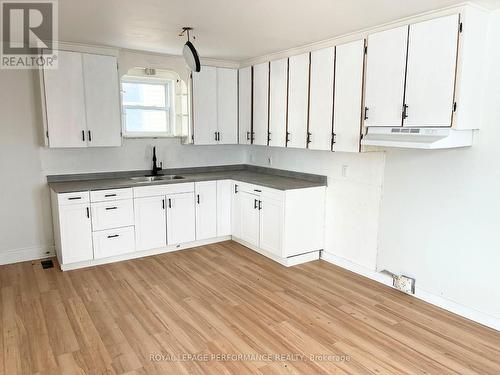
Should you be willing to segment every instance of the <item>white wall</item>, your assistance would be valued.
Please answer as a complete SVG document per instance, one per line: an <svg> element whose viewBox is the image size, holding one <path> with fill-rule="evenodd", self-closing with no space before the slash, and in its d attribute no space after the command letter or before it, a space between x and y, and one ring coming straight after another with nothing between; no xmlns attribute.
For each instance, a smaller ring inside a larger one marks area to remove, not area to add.
<svg viewBox="0 0 500 375"><path fill-rule="evenodd" d="M237 146L203 146L181 145L179 139L136 139L124 140L123 147L113 148L66 149L48 149L41 146L43 129L40 106L33 72L28 70L0 70L0 160L0 263L40 255L53 248L53 239L49 192L46 182L46 175L53 174L142 169L150 169L152 145L157 145L158 159L163 161L165 167L201 166L219 164L235 164L247 162L245 149ZM173 69L180 67L178 59L162 58L157 55L142 55L135 53L125 53L123 57L123 67L146 66L142 64Z"/></svg>
<svg viewBox="0 0 500 375"><path fill-rule="evenodd" d="M483 123L472 148L442 151L387 151L384 187L380 221L380 240L378 269L385 269L415 277L419 289L500 319L500 293L498 289L498 273L500 269L500 168L498 164L500 160L500 52L498 45L500 34L500 11L496 11L491 23L489 67L485 67L488 72L488 85Z"/></svg>
<svg viewBox="0 0 500 375"><path fill-rule="evenodd" d="M247 146L249 154L248 160L250 164L309 173L319 174L328 176L328 184L326 204L326 226L325 251L372 270L376 268L378 220L381 196L384 165L384 154L375 152L359 154L353 153L336 153L325 151L320 151L286 148L254 146ZM347 173L345 178L342 173L343 166L347 166ZM270 156L272 165L267 164Z"/></svg>

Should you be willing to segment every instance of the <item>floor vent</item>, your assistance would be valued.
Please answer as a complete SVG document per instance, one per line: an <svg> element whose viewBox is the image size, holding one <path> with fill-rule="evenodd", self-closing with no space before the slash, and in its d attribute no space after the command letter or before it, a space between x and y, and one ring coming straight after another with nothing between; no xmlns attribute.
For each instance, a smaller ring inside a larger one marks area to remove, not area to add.
<svg viewBox="0 0 500 375"><path fill-rule="evenodd" d="M54 266L53 261L51 260L45 260L41 261L42 268L44 269L53 268Z"/></svg>

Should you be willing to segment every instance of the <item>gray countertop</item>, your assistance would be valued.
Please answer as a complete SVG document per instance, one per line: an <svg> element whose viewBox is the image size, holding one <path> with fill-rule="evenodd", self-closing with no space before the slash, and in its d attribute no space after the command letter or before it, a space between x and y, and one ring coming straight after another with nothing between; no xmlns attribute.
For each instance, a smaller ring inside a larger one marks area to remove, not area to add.
<svg viewBox="0 0 500 375"><path fill-rule="evenodd" d="M47 177L50 188L57 193L64 193L91 190L98 190L168 184L204 181L230 179L242 182L252 183L262 186L279 190L289 190L320 186L326 186L326 177L322 176L268 168L240 165L242 166L224 166L196 168L191 168L164 170L162 174L175 174L184 177L183 179L154 181L150 182L136 182L130 177L146 175L149 171L138 171L81 175L63 175Z"/></svg>

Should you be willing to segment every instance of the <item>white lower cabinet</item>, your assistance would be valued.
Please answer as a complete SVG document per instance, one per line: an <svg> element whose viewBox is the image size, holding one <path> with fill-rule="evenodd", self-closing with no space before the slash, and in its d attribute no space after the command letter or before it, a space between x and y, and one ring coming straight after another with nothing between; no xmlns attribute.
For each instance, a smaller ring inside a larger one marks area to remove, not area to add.
<svg viewBox="0 0 500 375"><path fill-rule="evenodd" d="M241 238L241 229L242 225L241 220L241 194L239 194L239 183L235 181L232 182L231 201L231 233L233 237Z"/></svg>
<svg viewBox="0 0 500 375"><path fill-rule="evenodd" d="M217 237L217 181L204 181L195 183L196 203L196 240L200 240Z"/></svg>
<svg viewBox="0 0 500 375"><path fill-rule="evenodd" d="M190 192L186 193L182 193L169 195L166 196L167 204L167 241L168 245L178 245L184 243L194 241L196 238L195 223L195 201L194 192Z"/></svg>
<svg viewBox="0 0 500 375"><path fill-rule="evenodd" d="M100 259L131 253L135 251L134 229L133 225L129 227L105 230L94 232L92 236L93 237L94 251L94 259Z"/></svg>
<svg viewBox="0 0 500 375"><path fill-rule="evenodd" d="M283 243L282 239L283 235L283 222L284 217L283 204L281 200L268 198L263 196L259 202L260 218L260 247L264 250L269 252L277 256L282 257L283 255Z"/></svg>
<svg viewBox="0 0 500 375"><path fill-rule="evenodd" d="M259 198L258 195L252 194L242 191L237 194L239 194L240 218L239 217L240 227L240 238L245 241L258 247L260 238L259 234L260 230L260 215L258 207Z"/></svg>
<svg viewBox="0 0 500 375"><path fill-rule="evenodd" d="M189 183L161 184L123 189L61 193L52 192L52 200L56 248L59 261L63 270L72 269L142 256L146 250L150 254L171 251L196 245L196 241L219 241L229 236L258 252L286 265L292 265L319 258L319 250L323 249L324 233L324 209L325 187L287 190L276 190L249 183L229 180Z"/></svg>
<svg viewBox="0 0 500 375"><path fill-rule="evenodd" d="M233 205L232 210L233 239L251 247L255 250L286 265L291 265L314 259L319 259L319 252L324 246L324 225L325 187L315 187L282 191L245 183L239 183L235 182L232 201Z"/></svg>
<svg viewBox="0 0 500 375"><path fill-rule="evenodd" d="M231 180L218 180L217 183L217 226L217 237L230 236L231 234L231 205L233 186Z"/></svg>
<svg viewBox="0 0 500 375"><path fill-rule="evenodd" d="M92 232L91 226L90 209L89 204L71 204L59 206L58 215L59 219L58 221L59 229L60 237L58 253L61 253L60 262L64 264L85 261L93 259Z"/></svg>
<svg viewBox="0 0 500 375"><path fill-rule="evenodd" d="M135 232L136 250L141 251L165 247L167 244L166 208L165 196L155 196L151 197L144 197L134 199Z"/></svg>

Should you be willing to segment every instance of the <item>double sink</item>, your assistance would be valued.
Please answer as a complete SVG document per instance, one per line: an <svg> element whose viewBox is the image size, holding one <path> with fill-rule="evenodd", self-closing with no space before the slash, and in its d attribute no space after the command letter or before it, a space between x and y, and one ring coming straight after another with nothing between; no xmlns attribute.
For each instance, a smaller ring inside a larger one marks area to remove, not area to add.
<svg viewBox="0 0 500 375"><path fill-rule="evenodd" d="M155 176L151 176L131 177L130 179L135 182L140 183L148 183L156 181L175 180L180 179L184 179L185 177L177 175L157 175Z"/></svg>

